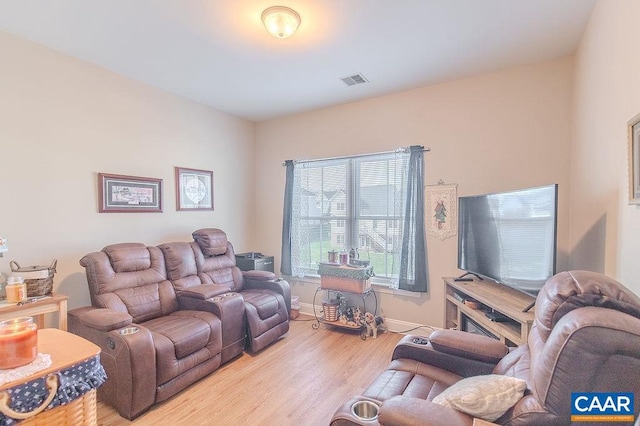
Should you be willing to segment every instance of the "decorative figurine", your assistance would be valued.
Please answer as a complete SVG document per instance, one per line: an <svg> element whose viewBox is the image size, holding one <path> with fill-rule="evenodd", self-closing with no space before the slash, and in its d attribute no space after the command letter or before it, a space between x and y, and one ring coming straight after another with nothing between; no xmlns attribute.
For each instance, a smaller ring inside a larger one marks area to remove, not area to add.
<svg viewBox="0 0 640 426"><path fill-rule="evenodd" d="M369 312L365 312L365 321L367 332L366 336L371 335L375 340L377 337L378 329L380 328L382 330L386 329L386 324L384 323L384 319L380 316L375 316Z"/></svg>

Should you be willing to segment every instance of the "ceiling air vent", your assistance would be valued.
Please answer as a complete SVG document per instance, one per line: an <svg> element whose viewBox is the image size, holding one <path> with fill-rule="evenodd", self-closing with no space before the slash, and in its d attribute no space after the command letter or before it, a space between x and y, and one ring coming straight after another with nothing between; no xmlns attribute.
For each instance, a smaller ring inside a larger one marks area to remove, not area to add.
<svg viewBox="0 0 640 426"><path fill-rule="evenodd" d="M353 75L341 78L341 79L346 85L351 86L359 84L367 83L368 81L362 74L358 73Z"/></svg>

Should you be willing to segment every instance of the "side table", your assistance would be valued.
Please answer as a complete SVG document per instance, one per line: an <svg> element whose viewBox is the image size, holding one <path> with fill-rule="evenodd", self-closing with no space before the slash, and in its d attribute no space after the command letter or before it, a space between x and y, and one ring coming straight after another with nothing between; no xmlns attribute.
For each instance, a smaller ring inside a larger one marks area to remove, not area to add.
<svg viewBox="0 0 640 426"><path fill-rule="evenodd" d="M0 303L0 321L22 317L26 317L33 316L39 329L44 328L44 314L58 312L58 328L63 331L67 331L67 306L68 296L54 293L42 299L39 299L33 302L28 302L22 305L12 304Z"/></svg>
<svg viewBox="0 0 640 426"><path fill-rule="evenodd" d="M96 388L100 386L106 378L104 371L99 361L100 347L78 336L58 329L49 328L38 330L38 352L51 355L51 366L23 378L0 385L0 419L3 424L25 419L20 425L47 425L54 424L97 425ZM47 389L47 396L44 402L25 411L17 407L32 404L41 382ZM24 395L31 395L26 400Z"/></svg>

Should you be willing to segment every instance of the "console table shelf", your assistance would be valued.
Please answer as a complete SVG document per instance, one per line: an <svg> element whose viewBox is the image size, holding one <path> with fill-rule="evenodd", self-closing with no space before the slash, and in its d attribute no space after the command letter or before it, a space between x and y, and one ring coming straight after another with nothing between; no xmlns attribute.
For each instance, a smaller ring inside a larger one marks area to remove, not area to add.
<svg viewBox="0 0 640 426"><path fill-rule="evenodd" d="M521 312L534 301L533 297L503 285L487 280L459 281L449 278L444 278L445 286L445 328L464 330L463 322L470 321L492 334L501 341L510 346L516 346L526 342L534 317L534 307L527 312ZM503 322L496 322L489 319L486 314L494 311L506 317ZM481 304L480 309L474 309L466 304L464 300L473 300Z"/></svg>

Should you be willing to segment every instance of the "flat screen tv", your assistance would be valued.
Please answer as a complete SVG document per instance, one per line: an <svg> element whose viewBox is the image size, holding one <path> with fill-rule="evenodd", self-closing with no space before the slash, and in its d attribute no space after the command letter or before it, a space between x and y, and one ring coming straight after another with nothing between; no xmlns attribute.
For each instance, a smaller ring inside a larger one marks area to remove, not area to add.
<svg viewBox="0 0 640 426"><path fill-rule="evenodd" d="M535 296L547 280L556 273L557 211L558 185L553 185L482 195L459 197L458 268L483 278L488 278Z"/></svg>

